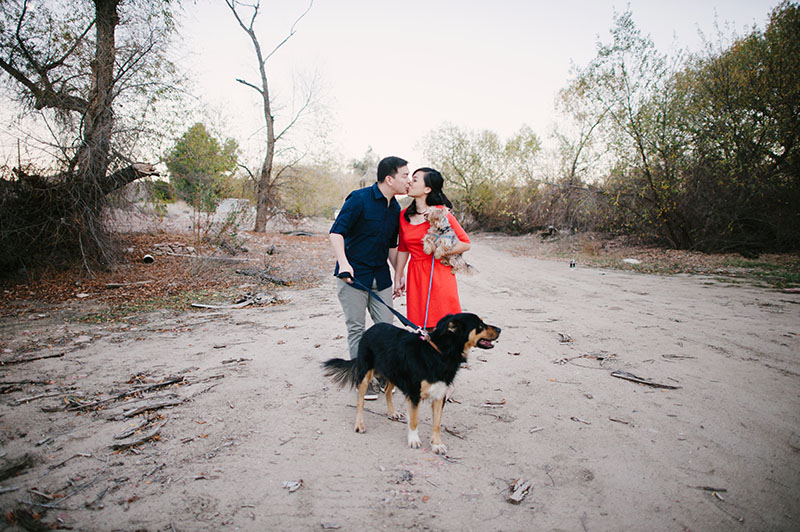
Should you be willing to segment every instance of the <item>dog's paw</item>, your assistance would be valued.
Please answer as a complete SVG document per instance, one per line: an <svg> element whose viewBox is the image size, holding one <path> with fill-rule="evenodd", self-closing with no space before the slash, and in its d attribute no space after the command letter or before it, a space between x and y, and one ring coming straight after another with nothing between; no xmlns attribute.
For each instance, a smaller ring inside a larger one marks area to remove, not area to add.
<svg viewBox="0 0 800 532"><path fill-rule="evenodd" d="M447 453L447 449L446 445L440 443L438 444L431 443L431 448L432 450L435 454L444 455Z"/></svg>
<svg viewBox="0 0 800 532"><path fill-rule="evenodd" d="M421 442L417 430L412 430L414 431L408 430L408 446L411 448L417 449L421 447Z"/></svg>
<svg viewBox="0 0 800 532"><path fill-rule="evenodd" d="M393 420L394 421L399 421L401 422L406 420L406 416L403 413L396 411L388 415L389 419Z"/></svg>
<svg viewBox="0 0 800 532"><path fill-rule="evenodd" d="M354 429L355 433L365 433L366 431L365 425L362 421L361 423L356 423Z"/></svg>

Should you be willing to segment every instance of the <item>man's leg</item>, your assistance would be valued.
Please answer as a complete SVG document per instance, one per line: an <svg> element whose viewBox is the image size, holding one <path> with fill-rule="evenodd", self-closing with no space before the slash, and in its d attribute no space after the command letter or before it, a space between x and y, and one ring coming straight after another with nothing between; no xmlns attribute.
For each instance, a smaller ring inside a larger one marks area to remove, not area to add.
<svg viewBox="0 0 800 532"><path fill-rule="evenodd" d="M368 296L367 292L355 288L341 280L337 280L337 294L344 313L348 336L348 343L350 356L351 360L357 358L358 350L358 345L365 329L366 313Z"/></svg>
<svg viewBox="0 0 800 532"><path fill-rule="evenodd" d="M392 324L394 316L390 309L373 297L368 297L368 307L370 315L374 323L384 322ZM372 290L380 297L382 301L391 306L392 304L393 287L391 286L379 292L375 282L373 282Z"/></svg>

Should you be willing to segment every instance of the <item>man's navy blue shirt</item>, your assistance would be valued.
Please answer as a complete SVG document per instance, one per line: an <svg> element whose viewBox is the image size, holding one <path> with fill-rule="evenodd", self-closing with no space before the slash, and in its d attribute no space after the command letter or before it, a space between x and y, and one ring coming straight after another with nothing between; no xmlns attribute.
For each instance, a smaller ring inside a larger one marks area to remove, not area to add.
<svg viewBox="0 0 800 532"><path fill-rule="evenodd" d="M345 254L354 271L355 278L365 286L372 287L373 280L377 281L377 290L383 290L393 285L387 261L389 249L397 247L398 240L400 207L398 202L393 198L388 202L376 183L371 186L354 191L348 195L329 233L342 234L345 244ZM339 275L339 266L338 261L333 275Z"/></svg>

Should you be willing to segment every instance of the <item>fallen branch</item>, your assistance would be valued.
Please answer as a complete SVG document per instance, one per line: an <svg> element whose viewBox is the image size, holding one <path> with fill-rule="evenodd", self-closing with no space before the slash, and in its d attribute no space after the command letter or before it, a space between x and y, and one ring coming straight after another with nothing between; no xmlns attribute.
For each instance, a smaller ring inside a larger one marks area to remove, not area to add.
<svg viewBox="0 0 800 532"><path fill-rule="evenodd" d="M51 380L37 380L26 379L18 381L4 381L0 382L0 387L7 386L12 386L25 384L36 385L51 385L55 383Z"/></svg>
<svg viewBox="0 0 800 532"><path fill-rule="evenodd" d="M59 463L48 466L48 469L52 470L62 466L72 459L79 457L84 457L88 458L93 456L90 454L80 453L76 453L78 454L73 455Z"/></svg>
<svg viewBox="0 0 800 532"><path fill-rule="evenodd" d="M115 450L127 449L127 448L135 446L145 442L160 434L161 429L166 425L166 420L153 429L145 433L134 439L113 444L110 447Z"/></svg>
<svg viewBox="0 0 800 532"><path fill-rule="evenodd" d="M47 355L23 359L17 359L6 361L0 361L0 366L7 365L20 364L44 359L55 358L63 357L65 353L61 353L57 354Z"/></svg>
<svg viewBox="0 0 800 532"><path fill-rule="evenodd" d="M445 432L449 434L462 440L465 440L464 436L461 435L461 434L454 430L447 427L444 427Z"/></svg>
<svg viewBox="0 0 800 532"><path fill-rule="evenodd" d="M248 293L241 296L239 301L231 305L192 304L191 306L198 308L221 309L235 309L244 307L252 304L261 305L278 304L283 302L282 299L262 293L251 294L253 293Z"/></svg>
<svg viewBox="0 0 800 532"><path fill-rule="evenodd" d="M260 280L268 282L274 284L284 286L288 286L290 282L273 276L268 273L267 274L267 270L260 270L243 269L239 270L235 270L235 273L242 275L254 277Z"/></svg>
<svg viewBox="0 0 800 532"><path fill-rule="evenodd" d="M156 383L142 387L140 386L115 395L109 398L88 403L84 403L67 408L68 411L80 410L94 407L125 398L126 397L140 393L148 392L174 384L182 383L185 381L185 377L171 377L169 380Z"/></svg>
<svg viewBox="0 0 800 532"><path fill-rule="evenodd" d="M254 303L254 300L248 300L232 305L216 305L204 304L192 303L191 306L196 308L217 309L234 309L243 308Z"/></svg>
<svg viewBox="0 0 800 532"><path fill-rule="evenodd" d="M57 396L61 394L61 392L53 392L49 393L45 393L29 397L21 398L16 400L13 404L13 406L18 406L22 404L27 403L31 401L43 398L52 397Z"/></svg>
<svg viewBox="0 0 800 532"><path fill-rule="evenodd" d="M167 407L180 405L186 400L183 398L165 398L150 402L123 412L123 417L132 417L147 411L156 410Z"/></svg>
<svg viewBox="0 0 800 532"><path fill-rule="evenodd" d="M248 358L239 358L237 359L230 359L224 360L220 363L224 365L226 364L237 363L252 361L252 359Z"/></svg>
<svg viewBox="0 0 800 532"><path fill-rule="evenodd" d="M694 486L695 489L699 489L705 491L718 492L723 493L727 492L727 489L722 488L718 488L707 486Z"/></svg>
<svg viewBox="0 0 800 532"><path fill-rule="evenodd" d="M148 424L148 420L144 419L138 424L134 427L128 429L118 434L113 437L115 439L124 439L129 437L139 430L144 427Z"/></svg>
<svg viewBox="0 0 800 532"><path fill-rule="evenodd" d="M611 373L611 376L622 379L657 388L668 389L679 389L682 387L669 385L653 382L649 380L635 375L628 372L620 371L615 371Z"/></svg>
<svg viewBox="0 0 800 532"><path fill-rule="evenodd" d="M113 289L126 287L130 286L134 286L148 284L153 282L153 280L147 280L145 281L130 282L114 283L106 283L105 286L106 289Z"/></svg>
<svg viewBox="0 0 800 532"><path fill-rule="evenodd" d="M183 257L206 260L212 260L230 262L253 262L261 259L255 258L236 258L232 257L210 256L205 256L186 254L164 252L163 255L172 256Z"/></svg>

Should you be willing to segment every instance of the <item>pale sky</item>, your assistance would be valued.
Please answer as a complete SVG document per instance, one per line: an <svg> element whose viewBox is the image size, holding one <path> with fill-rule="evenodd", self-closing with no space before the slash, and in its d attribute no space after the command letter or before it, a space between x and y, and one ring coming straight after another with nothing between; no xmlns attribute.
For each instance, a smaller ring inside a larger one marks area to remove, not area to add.
<svg viewBox="0 0 800 532"><path fill-rule="evenodd" d="M315 0L310 12L297 24L295 35L266 63L279 126L290 114L294 81L317 75L326 112L312 117L296 142L299 146L320 139L318 131L327 131L327 152L339 155L340 162L362 157L370 145L379 156L397 155L408 159L412 168L425 165L420 144L422 136L447 122L473 131L489 129L506 138L527 123L545 143L555 121L554 102L558 91L567 85L571 63L584 67L595 55L597 39L609 43L614 14L630 8L636 26L664 53L676 47L697 52L701 46L700 31L714 42L717 24L743 34L755 26L763 29L779 0L619 0L564 0L560 2L536 0L403 0ZM219 137L236 137L251 164L263 154L263 114L255 91L235 81L236 77L258 83L257 67L250 40L238 25L223 0L188 0L184 4L181 33L183 40L175 45L175 59L190 72L197 111L191 119L206 122ZM308 0L264 0L255 26L265 53L286 37L294 21L308 8ZM0 134L2 159L16 159L18 135L11 129ZM11 112L3 101L3 116Z"/></svg>
<svg viewBox="0 0 800 532"><path fill-rule="evenodd" d="M630 9L638 30L652 38L657 48L665 52L677 47L697 51L701 48L700 31L714 41L717 26L729 26L741 35L755 25L763 29L778 0L644 0L618 1L462 0L458 1L316 0L310 11L297 25L295 34L267 63L276 102L290 104L292 78L317 71L324 87L323 97L329 108L330 142L345 160L361 157L370 145L380 156L399 155L416 167L424 163L419 148L421 136L447 122L473 130L490 129L505 138L527 123L542 139L548 135L556 118L553 110L556 93L568 83L571 62L584 67L595 55L597 39L609 43L614 14ZM203 99L225 115L229 133L243 144L260 141L261 111L253 91L234 81L238 76L257 82L256 65L249 41L222 0L200 0L186 7L187 20L182 32L193 54L191 62ZM264 0L256 27L263 49L270 50L287 35L293 21L308 7L308 0Z"/></svg>

